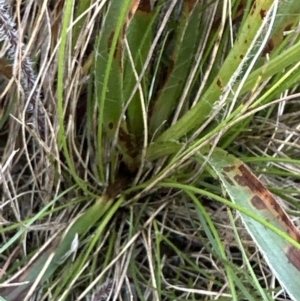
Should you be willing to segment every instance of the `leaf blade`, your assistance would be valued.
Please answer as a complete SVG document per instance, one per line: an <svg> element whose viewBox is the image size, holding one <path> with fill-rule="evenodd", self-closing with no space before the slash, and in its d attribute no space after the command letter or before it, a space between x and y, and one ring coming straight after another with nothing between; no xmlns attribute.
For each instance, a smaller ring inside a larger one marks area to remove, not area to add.
<svg viewBox="0 0 300 301"><path fill-rule="evenodd" d="M220 149L215 149L208 161L220 179L226 191L233 202L244 207L250 211L255 213L266 220L271 224L284 232L299 243L300 241L300 234L287 215L272 195L262 184L240 160ZM245 226L262 253L266 261L282 285L295 301L300 294L300 288L298 284L298 280L300 276L300 250L273 231L267 228L260 223L254 220L245 214L240 213Z"/></svg>

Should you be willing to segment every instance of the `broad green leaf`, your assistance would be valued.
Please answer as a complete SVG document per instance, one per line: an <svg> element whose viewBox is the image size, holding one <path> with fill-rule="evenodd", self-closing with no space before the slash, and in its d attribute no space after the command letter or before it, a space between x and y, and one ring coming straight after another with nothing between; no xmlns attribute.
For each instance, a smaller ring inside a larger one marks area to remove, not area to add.
<svg viewBox="0 0 300 301"><path fill-rule="evenodd" d="M157 99L155 102L153 110L151 114L150 127L150 133L152 134L157 133L157 129L162 129L162 124L169 119L170 115L174 112L177 107L181 94L186 84L188 75L191 67L195 59L195 52L199 36L195 35L195 28L199 28L201 20L200 16L203 5L199 3L191 10L191 4L184 2L183 5L183 12L178 26L175 33L176 35L175 48L173 52L167 78L164 85L161 88Z"/></svg>
<svg viewBox="0 0 300 301"><path fill-rule="evenodd" d="M169 155L173 154L177 152L184 147L184 145L178 142L174 141L165 141L167 142L163 142L150 144L147 150L146 159L150 162L163 157Z"/></svg>
<svg viewBox="0 0 300 301"><path fill-rule="evenodd" d="M298 12L300 8L300 1L279 1L278 13L277 14L275 24L274 24L271 37L264 52L264 53L268 53L277 55L278 51L290 41L290 37L294 35L291 33L296 31L295 25L299 23L300 17ZM285 39L286 43L282 43ZM288 32L291 30L292 32Z"/></svg>
<svg viewBox="0 0 300 301"><path fill-rule="evenodd" d="M75 21L78 17L79 21L74 25L73 30L73 34L72 38L73 46L75 46L78 41L79 34L82 27L83 26L86 19L86 15L88 15L85 13L91 4L91 0L81 0L83 1L79 1L78 5L76 8L74 17Z"/></svg>
<svg viewBox="0 0 300 301"><path fill-rule="evenodd" d="M120 43L122 31L129 8L128 1L123 5L117 0L113 0L110 4L97 40L95 58L95 93L99 108L99 128L102 132L102 124L109 136L113 136L116 130L118 121L121 113L123 104L122 89L122 75L121 50L121 45Z"/></svg>
<svg viewBox="0 0 300 301"><path fill-rule="evenodd" d="M179 138L193 130L198 128L209 116L214 106L218 101L223 93L226 86L230 80L234 85L237 76L240 74L240 65L246 54L249 56L248 49L249 51L251 44L253 47L252 52L257 50L258 40L257 33L263 24L263 22L266 22L265 18L275 2L274 0L266 0L264 1L255 1L240 30L232 49L228 55L220 69L219 74L214 79L212 83L201 97L198 103L192 108L175 124L165 131L162 135L158 137L157 141L162 141ZM268 24L264 25L266 30ZM254 84L256 80L254 77ZM253 88L252 85L249 89Z"/></svg>
<svg viewBox="0 0 300 301"><path fill-rule="evenodd" d="M253 174L240 160L220 149L216 148L212 153L211 157L207 157L208 161L218 176L232 201L267 221L270 224L274 226L280 231L284 232L289 237L300 243L300 234L285 212L273 196ZM284 237L264 226L260 223L252 219L244 213L240 213L245 226L260 250L268 264L282 285L294 300L299 300L300 292L299 280L300 278L300 250L293 244L287 241Z"/></svg>
<svg viewBox="0 0 300 301"><path fill-rule="evenodd" d="M103 144L103 134L113 139L118 127L118 122L121 116L124 103L123 94L123 62L122 64L123 35L126 22L133 0L112 0L109 4L96 44L95 59L95 94L97 107L93 109L98 112L98 124L97 137L98 147L97 152L101 178L104 180L103 159L103 151L105 147ZM122 122L119 132L125 145L130 143L127 141L129 138L125 124ZM117 151L114 156L117 157Z"/></svg>
<svg viewBox="0 0 300 301"><path fill-rule="evenodd" d="M153 15L154 15L148 7L138 7L138 8L130 23L126 37L129 47L129 52L125 47L124 52L124 79L125 83L123 92L124 96L124 101L128 101L131 96L133 90L137 82L136 75L139 75L147 58L153 37L153 23L155 19ZM138 90L136 92L128 107L126 114L126 122L128 127L128 131L138 140L143 136L144 131L144 127L141 101L143 101ZM149 78L149 70L147 70L144 76L141 84L143 88L148 87L149 83L147 79ZM147 100L147 88L143 90L144 102L143 106L148 107ZM129 55L131 55L134 63L134 68L132 65Z"/></svg>
<svg viewBox="0 0 300 301"><path fill-rule="evenodd" d="M250 90L255 84L255 82L260 75L262 81L276 74L278 74L278 70L282 70L282 72L289 66L299 61L300 46L300 42L298 42L291 47L275 57L268 62L266 66L262 66L251 73L248 78L241 90L242 94ZM236 90L238 83L232 89ZM282 75L281 71L279 74Z"/></svg>

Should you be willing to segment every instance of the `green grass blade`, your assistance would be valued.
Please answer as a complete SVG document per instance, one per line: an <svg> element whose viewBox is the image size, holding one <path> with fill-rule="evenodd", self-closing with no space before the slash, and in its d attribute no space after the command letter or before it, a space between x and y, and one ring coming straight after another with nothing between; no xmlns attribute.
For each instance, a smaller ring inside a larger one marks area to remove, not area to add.
<svg viewBox="0 0 300 301"><path fill-rule="evenodd" d="M224 244L223 244L215 226L210 216L204 207L199 201L195 195L189 191L186 192L195 204L198 216L205 231L211 242L215 252L217 252L219 257L224 263L227 276L229 282L230 292L232 295L232 300L237 301L236 291L233 279L233 272L229 264L227 263L228 261L224 247Z"/></svg>

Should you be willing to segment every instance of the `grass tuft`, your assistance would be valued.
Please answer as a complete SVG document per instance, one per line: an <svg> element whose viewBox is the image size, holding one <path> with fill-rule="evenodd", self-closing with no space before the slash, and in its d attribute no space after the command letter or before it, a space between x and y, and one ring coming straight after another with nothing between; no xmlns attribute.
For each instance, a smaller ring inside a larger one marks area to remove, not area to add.
<svg viewBox="0 0 300 301"><path fill-rule="evenodd" d="M299 52L299 1L253 0L220 1L170 0L106 0L8 1L0 0L0 152L1 156L0 169L1 198L0 205L0 300L12 301L29 300L88 300L92 301L113 300L137 301L150 300L297 300L298 288L287 285L299 277L299 184ZM279 260L284 272L278 274L270 257L272 253ZM256 235L255 229L260 229L261 235L269 239L267 247ZM272 204L269 190L278 202Z"/></svg>

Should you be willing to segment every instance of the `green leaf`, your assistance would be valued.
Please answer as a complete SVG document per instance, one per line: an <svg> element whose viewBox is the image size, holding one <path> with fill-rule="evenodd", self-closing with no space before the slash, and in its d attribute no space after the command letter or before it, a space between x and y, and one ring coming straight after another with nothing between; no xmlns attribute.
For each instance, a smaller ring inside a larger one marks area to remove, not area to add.
<svg viewBox="0 0 300 301"><path fill-rule="evenodd" d="M152 114L151 113L150 130L151 134L157 133L157 129L162 129L162 124L169 119L170 115L174 112L178 105L181 94L187 82L187 78L191 67L195 59L195 52L199 36L195 37L195 28L199 28L201 20L200 16L203 4L198 3L193 10L189 13L189 3L184 2L183 7L183 11L176 33L176 39L175 44L176 46L172 54L171 63L168 71L169 73L165 83L161 88L157 99L155 102Z"/></svg>
<svg viewBox="0 0 300 301"><path fill-rule="evenodd" d="M299 284L300 274L300 253L299 244L297 244L298 248L286 239L293 238L296 242L300 243L300 234L287 215L274 197L251 172L240 160L220 149L216 148L212 153L211 157L207 157L208 161L220 179L226 191L234 203L240 205L248 211L254 213L259 217L265 220L271 225L276 227L279 231L275 232L266 227L257 221L252 219L244 213L240 213L245 226L260 250L268 264L282 285L293 299L297 301L300 294L300 288ZM278 235L283 232L287 235Z"/></svg>
<svg viewBox="0 0 300 301"><path fill-rule="evenodd" d="M124 56L124 79L125 83L123 93L124 97L124 101L128 101L137 82L137 77L141 72L144 64L147 58L153 37L152 27L155 20L153 13L149 11L138 9L135 13L133 18L130 23L126 37L129 45L129 50L125 47ZM144 101L143 105L147 108L147 88L143 90L143 98L142 100L139 91L136 91L134 96L129 105L126 114L126 122L128 127L128 131L138 139L140 139L144 132L144 127L142 110L142 106L141 102ZM146 71L142 81L142 87L148 87L149 70ZM129 56L130 55L134 63L134 67Z"/></svg>
<svg viewBox="0 0 300 301"><path fill-rule="evenodd" d="M104 132L108 137L113 138L116 132L124 103L123 94L122 95L123 85L122 44L122 35L132 0L112 0L108 6L108 10L104 18L103 24L96 43L95 62L95 94L97 107L94 109L98 111L98 131L97 135L98 145L98 160L101 178L104 179L103 160L103 149L105 148L103 144L103 138ZM127 131L123 126L122 132L126 137Z"/></svg>
<svg viewBox="0 0 300 301"><path fill-rule="evenodd" d="M262 25L266 15L271 8L274 2L273 0L267 0L265 1L256 1L245 20L231 51L229 53L220 69L219 74L214 79L212 83L201 97L197 104L192 108L175 124L168 129L155 140L158 141L163 141L180 138L194 130L198 129L201 124L209 117L214 107L217 103L224 92L224 89L229 82L233 85L236 83L237 77L242 72L240 71L242 61L246 55L250 56L249 50L251 45L252 53L257 50L257 33ZM274 65L272 67L276 69L276 73L278 73L278 66ZM258 77L252 78L255 84ZM253 86L247 88L251 90ZM292 64L290 60L288 64ZM246 92L244 88L243 92ZM269 25L267 24L265 28Z"/></svg>

